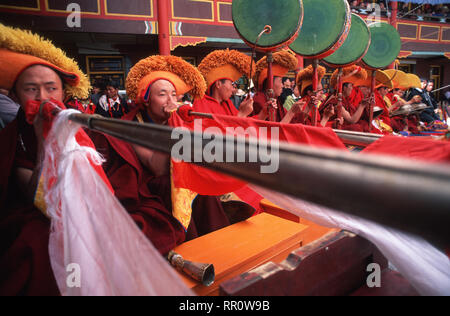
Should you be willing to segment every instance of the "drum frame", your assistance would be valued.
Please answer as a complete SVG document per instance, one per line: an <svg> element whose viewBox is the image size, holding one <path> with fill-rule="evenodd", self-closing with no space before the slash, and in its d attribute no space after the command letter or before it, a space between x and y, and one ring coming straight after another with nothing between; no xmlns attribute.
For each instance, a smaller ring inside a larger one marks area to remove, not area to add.
<svg viewBox="0 0 450 316"><path fill-rule="evenodd" d="M390 63L385 66L381 67L375 67L368 64L364 61L364 59L365 55L361 60L360 63L364 68L375 71L376 70L382 69L387 67L394 62L398 55L398 52L397 55ZM371 26L379 23L382 24L390 25L389 23L383 22L375 22L368 25L370 31ZM396 29L397 33L399 32ZM366 53L367 56L367 53L369 50ZM401 38L400 41L401 43ZM370 45L369 48L370 50ZM399 36L400 38L400 35Z"/></svg>
<svg viewBox="0 0 450 316"><path fill-rule="evenodd" d="M252 48L264 53L277 51L278 50L286 46L289 46L298 36L302 26L304 17L303 2L303 0L298 0L299 3L301 8L301 16L299 17L299 21L295 32L288 38L280 42L276 43L271 46L258 46L257 43L253 43L249 41L246 37L244 37L236 26L234 19L233 20L233 24L235 28L235 29L239 36L245 43L247 45Z"/></svg>
<svg viewBox="0 0 450 316"><path fill-rule="evenodd" d="M351 27L351 14L352 14L349 3L345 0L342 0L346 8L346 19L347 23L344 24L342 29L341 34L337 41L332 43L324 50L320 52L316 53L312 55L305 55L298 52L293 48L291 46L292 42L289 47L292 51L306 59L322 59L327 57L331 55L339 49L345 41L350 31Z"/></svg>
<svg viewBox="0 0 450 316"><path fill-rule="evenodd" d="M371 33L366 23L366 26L369 32L369 40L366 46L366 48L362 55L355 60L351 62L344 64L336 64L329 62L325 60L322 60L324 64L325 64L330 67L335 68L346 67L359 63L364 57L367 53L369 49L371 42ZM354 15L361 19L359 16L353 13L350 15L352 16ZM365 23L365 22L363 19L362 21ZM337 51L336 49L335 53ZM331 53L330 57L332 55Z"/></svg>

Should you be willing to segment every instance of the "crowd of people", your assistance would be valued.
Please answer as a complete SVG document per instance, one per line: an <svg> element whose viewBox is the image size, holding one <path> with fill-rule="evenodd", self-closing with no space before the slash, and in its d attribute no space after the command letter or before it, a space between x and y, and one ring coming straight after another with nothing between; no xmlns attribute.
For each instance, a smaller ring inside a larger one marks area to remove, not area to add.
<svg viewBox="0 0 450 316"><path fill-rule="evenodd" d="M342 108L334 93L325 94L321 82L326 70L320 65L318 71L319 85L313 88L313 71L311 66L300 71L294 80L282 79L297 67L297 58L287 50L273 53L273 82L269 82L267 61L265 56L257 62L254 71L250 70L250 57L236 50L217 50L206 56L197 68L176 56L148 56L132 67L126 79L127 96L134 102L129 103L121 98L116 84L109 82L103 87L95 86L91 94L89 80L74 62L53 46L32 34L0 25L6 37L0 43L0 71L5 75L0 78L0 86L3 90L0 106L4 128L0 132L0 140L3 153L0 159L0 294L47 295L59 293L49 261L48 246L50 223L42 195L37 194L42 182L42 158L44 147L46 117L42 108L49 100L63 108L75 108L85 113L138 122L168 125L173 114L185 100L195 100L189 106L196 112L209 113L285 123L337 127L366 132L389 134L402 131L412 132L439 119L436 115L436 104L429 93L430 86L424 82L421 89L412 90L406 98L386 77L378 78L375 99L371 100L370 81L365 70L356 66L345 68L342 80L344 85ZM115 196L159 252L164 255L181 243L224 227L231 223L218 196L191 196L185 192L175 199L176 192L171 185L170 157L155 151L125 142L103 134L87 131L92 143L105 159L101 172L108 179ZM254 90L234 104L230 98L236 93L236 83L243 75L253 73ZM397 119L389 114L407 103L423 103L427 105L419 115L411 114ZM174 212L178 202L184 206L181 213ZM375 107L372 122L369 109L372 103ZM336 72L332 78L332 86L336 87ZM267 93L269 85L274 89Z"/></svg>
<svg viewBox="0 0 450 316"><path fill-rule="evenodd" d="M436 5L426 4L420 4L398 1L398 17L420 20L433 20L445 22L445 18L450 18L450 10L447 4L440 4ZM380 11L383 16L388 16L391 10L389 2L382 0L373 1L361 0L349 0L352 12L365 15L367 14L371 14L374 9L373 3L377 5Z"/></svg>
<svg viewBox="0 0 450 316"><path fill-rule="evenodd" d="M371 128L368 123L370 94L371 83L365 70L356 66L344 69L343 88L343 112L341 118L336 117L337 106L336 77L336 71L331 78L331 90L327 93L319 93L318 107L320 116L327 110L332 111L331 117L324 122L324 126L339 128L355 131L388 134L401 134L405 135L418 134L422 131L426 131L436 124L446 124L447 109L444 105L444 112L432 93L435 83L431 80L421 79L421 87L407 88L398 86L389 80L389 76L380 71L379 76L384 75L385 81L377 81L374 104L376 110L374 124ZM285 78L283 92L280 97L280 102L287 111L291 110L294 105L305 108L303 96L299 94L303 82L291 83L289 78ZM412 105L412 107L405 107L405 105ZM333 107L329 108L331 103Z"/></svg>

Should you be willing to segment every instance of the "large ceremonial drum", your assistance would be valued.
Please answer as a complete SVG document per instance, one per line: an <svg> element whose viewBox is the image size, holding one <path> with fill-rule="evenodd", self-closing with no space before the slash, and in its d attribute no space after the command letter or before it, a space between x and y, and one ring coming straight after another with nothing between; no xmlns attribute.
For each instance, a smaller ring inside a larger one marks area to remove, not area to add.
<svg viewBox="0 0 450 316"><path fill-rule="evenodd" d="M345 67L359 62L364 57L368 50L371 42L371 36L369 28L363 19L356 14L352 14L350 31L345 41L339 49L331 55L323 59L326 64L332 67Z"/></svg>
<svg viewBox="0 0 450 316"><path fill-rule="evenodd" d="M303 11L302 0L233 0L232 5L232 17L235 28L240 36L250 47L255 48L261 51L272 51L284 46L289 45L296 37L302 24L303 16ZM268 34L266 33L257 41L258 36L267 24L273 30Z"/></svg>
<svg viewBox="0 0 450 316"><path fill-rule="evenodd" d="M349 33L351 26L351 14L350 7L347 0L303 0L303 5L304 17L302 26L298 36L294 42L289 47L296 53L306 58L313 58L320 59L332 55L344 43Z"/></svg>
<svg viewBox="0 0 450 316"><path fill-rule="evenodd" d="M371 33L371 43L368 51L361 61L364 67L374 70L385 68L395 61L401 49L401 45L402 45L399 33L394 27L389 24L381 22L376 22L368 25Z"/></svg>

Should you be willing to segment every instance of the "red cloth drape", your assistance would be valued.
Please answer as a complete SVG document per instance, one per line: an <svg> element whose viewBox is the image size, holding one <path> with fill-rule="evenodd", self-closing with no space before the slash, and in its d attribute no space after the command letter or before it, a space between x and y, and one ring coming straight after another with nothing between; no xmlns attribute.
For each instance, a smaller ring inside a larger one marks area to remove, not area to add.
<svg viewBox="0 0 450 316"><path fill-rule="evenodd" d="M336 148L346 150L345 146L331 129L314 127L297 124L285 124L274 122L263 121L247 118L240 118L231 116L219 115L213 115L213 119L204 118L196 120L197 124L201 123L202 131L208 128L215 127L223 134L227 134L227 128L231 128L235 129L239 126L243 131L253 128L256 132L255 137L259 137L261 128L265 127L267 131L267 139L272 139L272 129L275 128L279 134L277 140L292 143L306 144L317 147L321 147ZM233 192L243 187L245 183L232 177L226 176L195 165L183 162L174 162L174 180L175 186L189 189L203 195L221 195L226 193ZM183 127L193 131L195 122L185 122L178 114L174 113L169 120L169 125L173 127Z"/></svg>
<svg viewBox="0 0 450 316"><path fill-rule="evenodd" d="M450 142L417 138L412 137L408 138L392 136L384 136L363 150L364 153L377 154L381 154L418 160L425 162L437 162L450 163Z"/></svg>

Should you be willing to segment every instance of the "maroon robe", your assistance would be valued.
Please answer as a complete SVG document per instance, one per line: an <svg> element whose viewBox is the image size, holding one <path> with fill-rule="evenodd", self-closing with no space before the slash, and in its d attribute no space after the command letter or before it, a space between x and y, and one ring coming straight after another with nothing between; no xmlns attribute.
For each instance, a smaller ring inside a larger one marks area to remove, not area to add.
<svg viewBox="0 0 450 316"><path fill-rule="evenodd" d="M391 120L391 125L394 131L397 132L403 131L406 129L405 128L410 132L414 134L419 134L419 130L418 129L419 122L418 115L416 114L411 114L406 117L402 116L394 116L390 118ZM398 101L394 94L390 93L387 95L393 105L394 104ZM394 108L389 109L392 110L396 110L398 107Z"/></svg>
<svg viewBox="0 0 450 316"><path fill-rule="evenodd" d="M36 138L33 127L26 123L23 111L19 110L17 118L4 129L0 131L1 152L0 157L0 295L60 295L51 267L48 251L48 244L50 228L50 222L21 192L13 182L13 172L16 167L21 167L33 170L36 160Z"/></svg>
<svg viewBox="0 0 450 316"><path fill-rule="evenodd" d="M106 135L90 131L88 133L95 145L99 153L107 160L103 165L104 170L113 188L116 196L142 231L151 241L161 254L167 253L185 240L185 233L181 224L172 216L171 212L167 210L162 199L151 191L149 183L154 177L143 167L131 145L127 143Z"/></svg>
<svg viewBox="0 0 450 316"><path fill-rule="evenodd" d="M397 132L404 131L404 130L407 125L407 131L408 131L414 134L419 134L418 125L418 120L416 116L414 115L410 115L406 117L401 116L397 116L391 117L391 125L394 131Z"/></svg>
<svg viewBox="0 0 450 316"><path fill-rule="evenodd" d="M203 99L194 101L193 106L193 111L203 113L209 113L225 115L237 116L239 112L231 101L232 100L227 100L220 103L215 99L207 95L205 95Z"/></svg>
<svg viewBox="0 0 450 316"><path fill-rule="evenodd" d="M291 121L291 124L302 124L312 126L314 125L313 120L313 110L312 108L308 114L304 112L308 106L308 105L311 101L311 97L310 96L306 96L301 99L305 102L305 104L301 112L297 113ZM321 119L321 115L319 111L317 111L317 126L322 126L320 125Z"/></svg>
<svg viewBox="0 0 450 316"><path fill-rule="evenodd" d="M257 92L254 97L253 100L254 100L253 107L253 114L250 116L257 116L266 105L267 101L266 95L262 92ZM275 122L279 122L283 119L287 112L286 110L281 103L278 97L277 100L277 104L276 117ZM269 118L265 119L269 121Z"/></svg>
<svg viewBox="0 0 450 316"><path fill-rule="evenodd" d="M193 210L191 222L186 232L181 224L172 215L170 175L155 176L141 164L134 150L130 144L112 137L93 132L88 132L99 152L104 156L107 161L103 166L106 174L112 185L118 198L149 239L163 255L185 240L189 240L225 227L230 223L217 196L197 196L193 203ZM151 123L151 119L144 110L137 108L123 117L124 120L136 120L136 116L139 112L144 122Z"/></svg>
<svg viewBox="0 0 450 316"><path fill-rule="evenodd" d="M355 131L361 132L368 131L368 123L360 118L358 122L351 124L345 121L341 127L342 130L346 130ZM342 107L346 110L352 117L359 107L359 103L357 104L352 103L352 100L356 100L351 96L349 97L344 97L342 101ZM336 96L332 94L328 99L319 109L319 112L322 116L324 111L327 106L337 106L338 100ZM331 117L325 126L332 128L337 128L337 113L335 115ZM361 99L359 102L363 101ZM336 108L336 113L337 111L337 107Z"/></svg>

